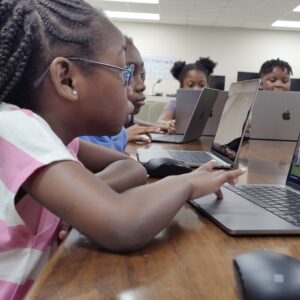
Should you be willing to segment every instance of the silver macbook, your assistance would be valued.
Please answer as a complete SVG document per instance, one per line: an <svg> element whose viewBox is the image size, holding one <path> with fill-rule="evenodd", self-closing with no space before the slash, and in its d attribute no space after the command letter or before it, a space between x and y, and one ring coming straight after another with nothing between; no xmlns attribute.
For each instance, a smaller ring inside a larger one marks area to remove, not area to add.
<svg viewBox="0 0 300 300"><path fill-rule="evenodd" d="M257 97L252 113L251 122L251 128L250 137L254 139L275 140L287 140L296 141L297 139L300 128L300 93L288 91L289 92L275 91L259 91Z"/></svg>
<svg viewBox="0 0 300 300"><path fill-rule="evenodd" d="M137 149L138 160L144 164L153 158L162 157L170 157L184 162L191 167L197 167L213 159L217 160L219 162L220 168L233 168L237 162L240 148L246 128L247 123L251 109L255 100L260 83L259 79L255 80L243 81L233 83L230 88L228 96L214 140L210 152L198 151L165 150L143 149Z"/></svg>
<svg viewBox="0 0 300 300"><path fill-rule="evenodd" d="M193 206L206 215L228 233L232 235L259 235L300 234L300 137L298 140L287 177L285 186L271 185L235 185L237 186L225 185L222 189L224 198L221 200L216 200L214 195L210 195L191 201Z"/></svg>
<svg viewBox="0 0 300 300"><path fill-rule="evenodd" d="M228 91L220 91L212 110L210 115L203 132L201 136L215 136L220 120L226 101L228 97Z"/></svg>
<svg viewBox="0 0 300 300"><path fill-rule="evenodd" d="M180 89L177 91L176 104L176 134L172 135L166 134L150 134L152 142L184 143L192 141L197 139L201 136L212 109L219 93L219 90L206 88L201 91L199 90L184 89Z"/></svg>

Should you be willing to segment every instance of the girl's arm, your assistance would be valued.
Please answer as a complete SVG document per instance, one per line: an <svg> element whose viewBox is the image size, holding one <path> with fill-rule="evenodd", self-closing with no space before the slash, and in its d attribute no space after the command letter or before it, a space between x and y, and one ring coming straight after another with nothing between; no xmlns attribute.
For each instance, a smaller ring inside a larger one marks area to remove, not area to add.
<svg viewBox="0 0 300 300"><path fill-rule="evenodd" d="M160 117L159 116L158 122L163 121L167 121L174 120L175 118L175 117L172 112L168 111L169 110L164 110Z"/></svg>
<svg viewBox="0 0 300 300"><path fill-rule="evenodd" d="M107 148L84 141L80 141L80 145L78 154L78 158L85 167L93 173L97 173L97 177L101 178L104 181L117 192L121 192L128 189L146 183L147 175L145 168L135 160L131 158L127 155Z"/></svg>
<svg viewBox="0 0 300 300"><path fill-rule="evenodd" d="M96 173L102 170L112 163L116 161L125 160L132 160L129 156L125 154L105 147L91 143L86 141L80 140L79 150L77 156L80 162L88 169L93 173Z"/></svg>
<svg viewBox="0 0 300 300"><path fill-rule="evenodd" d="M94 241L100 246L107 249L120 252L135 250L145 245L170 222L182 205L188 200L213 192L218 192L221 185L226 182L232 183L235 178L242 174L242 170L211 172L216 162L211 162L191 173L177 176L171 176L155 183L134 188L120 194L116 192L100 179L77 163L70 161L61 161L42 168L31 176L23 186L26 191L30 194L41 204L57 215Z"/></svg>
<svg viewBox="0 0 300 300"><path fill-rule="evenodd" d="M159 118L157 122L157 124L160 124L166 126L168 134L174 134L176 133L175 116L175 112L176 102L175 102L171 100L165 107L164 111L163 112Z"/></svg>

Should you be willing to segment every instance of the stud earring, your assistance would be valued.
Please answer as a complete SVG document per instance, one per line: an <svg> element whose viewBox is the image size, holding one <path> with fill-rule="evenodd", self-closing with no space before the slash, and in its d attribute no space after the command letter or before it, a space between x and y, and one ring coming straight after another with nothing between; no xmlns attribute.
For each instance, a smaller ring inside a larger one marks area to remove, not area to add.
<svg viewBox="0 0 300 300"><path fill-rule="evenodd" d="M74 90L73 89L73 93L72 91L73 95L76 95L77 97L78 93L78 92Z"/></svg>

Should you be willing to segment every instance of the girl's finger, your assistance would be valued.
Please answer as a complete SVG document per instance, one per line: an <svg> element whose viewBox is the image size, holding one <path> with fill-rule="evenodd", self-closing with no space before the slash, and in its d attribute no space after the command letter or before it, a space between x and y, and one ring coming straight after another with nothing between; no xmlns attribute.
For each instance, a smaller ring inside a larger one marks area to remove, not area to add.
<svg viewBox="0 0 300 300"><path fill-rule="evenodd" d="M215 192L215 194L218 200L224 199L223 198L223 194L221 190L219 188L219 190Z"/></svg>
<svg viewBox="0 0 300 300"><path fill-rule="evenodd" d="M218 162L216 160L213 160L209 161L210 162L204 164L197 169L197 170L206 171L212 171L217 165L218 167Z"/></svg>
<svg viewBox="0 0 300 300"><path fill-rule="evenodd" d="M223 174L219 175L223 183L227 182L231 184L235 184L238 177L245 173L246 171L246 169L244 168L239 169L230 171L229 171Z"/></svg>
<svg viewBox="0 0 300 300"><path fill-rule="evenodd" d="M226 174L226 172L229 172L223 169L219 169L221 170L218 170L214 172L215 176L220 176L224 174Z"/></svg>

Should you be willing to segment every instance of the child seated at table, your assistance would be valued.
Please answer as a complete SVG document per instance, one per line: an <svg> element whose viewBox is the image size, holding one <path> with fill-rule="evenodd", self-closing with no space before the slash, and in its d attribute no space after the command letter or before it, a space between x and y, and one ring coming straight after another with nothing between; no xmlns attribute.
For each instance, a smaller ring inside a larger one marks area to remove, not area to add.
<svg viewBox="0 0 300 300"><path fill-rule="evenodd" d="M212 74L214 69L217 64L208 57L204 58L200 57L196 62L187 64L185 61L179 61L175 62L171 70L171 73L175 79L179 81L180 85L180 88L187 89L191 89L202 90L203 88L208 87L209 79L210 75ZM172 134L176 132L175 120L176 112L176 99L169 101L160 117L159 116L158 122L165 124L169 127L173 128Z"/></svg>
<svg viewBox="0 0 300 300"><path fill-rule="evenodd" d="M143 185L146 181L146 170L134 160L121 153L85 142L79 142L78 135L114 135L120 131L128 115L126 91L130 83L133 67L125 67L125 39L119 30L102 14L81 0L21 0L17 1L3 0L0 4L0 191L1 198L0 217L1 230L0 247L1 260L0 291L1 299L22 299L55 249L61 219L70 224L103 248L111 251L124 252L136 250L146 245L164 228L187 201L213 192L221 199L220 186L226 182L233 183L244 170L224 171L212 171L217 162L211 162L191 173L168 177L153 184Z"/></svg>
<svg viewBox="0 0 300 300"><path fill-rule="evenodd" d="M276 59L272 59L264 62L261 67L259 73L261 80L261 84L260 88L263 90L278 91L290 91L291 80L290 78L293 74L291 66L286 62L278 58Z"/></svg>

